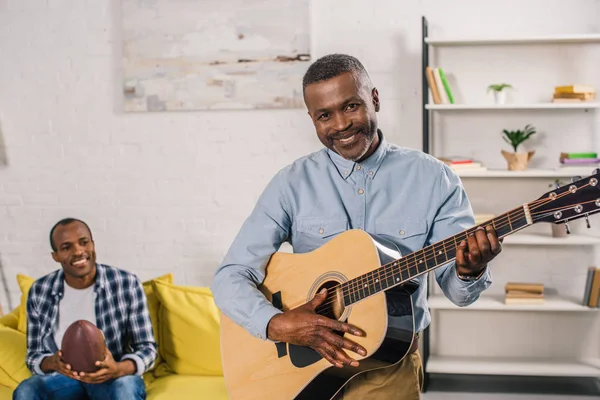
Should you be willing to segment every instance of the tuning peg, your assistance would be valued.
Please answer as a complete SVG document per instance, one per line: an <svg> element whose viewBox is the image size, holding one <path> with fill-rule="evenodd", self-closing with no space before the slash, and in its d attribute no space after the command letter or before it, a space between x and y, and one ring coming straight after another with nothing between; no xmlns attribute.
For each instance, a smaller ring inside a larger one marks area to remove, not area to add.
<svg viewBox="0 0 600 400"><path fill-rule="evenodd" d="M587 227L588 229L591 228L590 221L589 223L589 218L588 214L585 214L585 218Z"/></svg>
<svg viewBox="0 0 600 400"><path fill-rule="evenodd" d="M571 234L570 228L569 227L568 222L565 222L566 233L569 234Z"/></svg>
<svg viewBox="0 0 600 400"><path fill-rule="evenodd" d="M571 183L573 183L582 179L582 177L580 176L573 176L571 179Z"/></svg>

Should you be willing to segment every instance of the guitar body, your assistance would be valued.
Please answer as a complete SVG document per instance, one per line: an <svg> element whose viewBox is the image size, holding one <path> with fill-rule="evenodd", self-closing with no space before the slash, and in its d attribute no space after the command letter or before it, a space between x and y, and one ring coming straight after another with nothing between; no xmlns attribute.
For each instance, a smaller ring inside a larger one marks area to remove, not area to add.
<svg viewBox="0 0 600 400"><path fill-rule="evenodd" d="M333 399L352 378L359 374L374 369L390 367L403 359L411 345L414 335L410 332L402 337L393 329L388 329L388 318L385 292L380 292L344 308L343 301L333 307L329 307L330 317L358 326L366 332L366 337L347 336L367 349L367 355L363 356L347 351L351 357L359 360L359 367L335 368L315 351L309 348L259 339L251 335L244 329L222 314L221 319L221 351L225 381L230 398L247 400L268 398L279 399ZM379 267L384 263L400 257L399 252L381 243L362 230L349 230L336 237L321 247L309 253L301 254L275 253L271 258L266 269L266 279L259 288L274 306L285 311L298 307L308 302L324 287L330 288ZM409 300L410 291L406 290L406 295Z"/></svg>

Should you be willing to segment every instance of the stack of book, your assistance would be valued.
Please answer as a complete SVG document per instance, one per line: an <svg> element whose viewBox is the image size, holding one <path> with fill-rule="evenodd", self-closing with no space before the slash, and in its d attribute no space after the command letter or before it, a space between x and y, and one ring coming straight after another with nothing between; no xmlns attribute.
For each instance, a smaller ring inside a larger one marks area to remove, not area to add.
<svg viewBox="0 0 600 400"><path fill-rule="evenodd" d="M505 286L505 304L542 304L545 302L544 293L544 285L540 283L530 283L508 282Z"/></svg>
<svg viewBox="0 0 600 400"><path fill-rule="evenodd" d="M590 267L589 266L586 281L584 296L583 305L593 308L600 308L600 268Z"/></svg>
<svg viewBox="0 0 600 400"><path fill-rule="evenodd" d="M454 104L454 100L452 92L444 71L440 68L433 68L427 65L426 70L426 76L431 93L434 104Z"/></svg>
<svg viewBox="0 0 600 400"><path fill-rule="evenodd" d="M595 152L584 152L582 153L560 153L559 160L561 169L574 167L577 168L589 168L591 173L592 169L597 168L600 164L600 158L598 158L598 154Z"/></svg>
<svg viewBox="0 0 600 400"><path fill-rule="evenodd" d="M472 171L487 171L487 167L486 167L479 162L467 157L438 157L438 159L444 162L454 170L458 172L467 170Z"/></svg>
<svg viewBox="0 0 600 400"><path fill-rule="evenodd" d="M591 101L595 100L596 96L594 87L590 85L586 85L576 84L577 85L561 86L556 86L554 92L552 102L580 102Z"/></svg>

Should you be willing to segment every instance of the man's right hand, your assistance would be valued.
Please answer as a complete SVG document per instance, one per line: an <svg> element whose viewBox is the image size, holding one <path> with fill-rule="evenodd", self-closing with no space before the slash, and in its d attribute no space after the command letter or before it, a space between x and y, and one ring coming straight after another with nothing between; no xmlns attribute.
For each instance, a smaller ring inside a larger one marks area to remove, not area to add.
<svg viewBox="0 0 600 400"><path fill-rule="evenodd" d="M43 372L47 373L55 371L72 378L77 378L78 374L74 370L73 372L70 365L65 363L62 359L62 353L63 352L59 351L54 354L43 359L40 367Z"/></svg>
<svg viewBox="0 0 600 400"><path fill-rule="evenodd" d="M327 298L327 290L323 288L311 301L300 307L274 316L270 321L267 328L267 335L270 340L284 342L309 347L313 349L335 366L341 368L345 365L358 366L358 362L347 355L343 348L364 356L367 352L362 346L333 332L334 331L344 332L358 336L365 336L365 332L355 326L331 319L315 313L315 309Z"/></svg>

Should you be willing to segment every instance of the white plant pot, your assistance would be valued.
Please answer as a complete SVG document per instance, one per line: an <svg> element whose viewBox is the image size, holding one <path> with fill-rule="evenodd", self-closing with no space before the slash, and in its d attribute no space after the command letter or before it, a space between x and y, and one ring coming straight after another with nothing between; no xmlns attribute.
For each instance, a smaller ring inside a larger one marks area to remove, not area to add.
<svg viewBox="0 0 600 400"><path fill-rule="evenodd" d="M506 100L506 92L504 91L494 91L494 94L495 104L502 105L500 104L505 104Z"/></svg>

